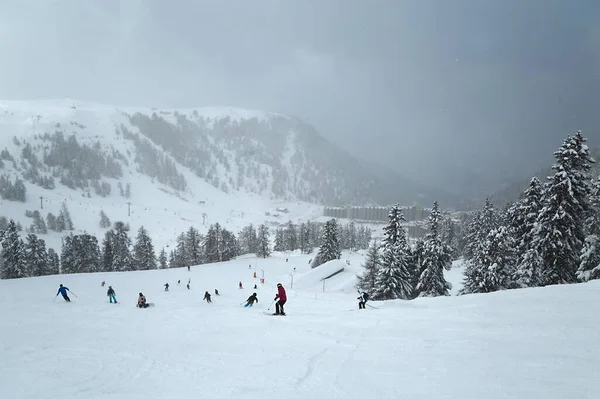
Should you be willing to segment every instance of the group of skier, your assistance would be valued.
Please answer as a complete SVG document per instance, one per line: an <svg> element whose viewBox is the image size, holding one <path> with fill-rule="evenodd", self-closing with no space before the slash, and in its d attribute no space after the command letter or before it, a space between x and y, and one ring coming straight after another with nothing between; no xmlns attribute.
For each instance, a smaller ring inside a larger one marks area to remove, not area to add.
<svg viewBox="0 0 600 399"><path fill-rule="evenodd" d="M287 301L287 296L284 288L281 283L277 283L277 293L275 296L274 300L276 307L274 315L285 315L284 306ZM71 292L68 287L63 286L63 284L60 284L58 291L56 295L57 297L60 293L66 302L71 302L67 292ZM141 291L138 296L137 307L140 308L148 308L151 304L147 302L146 298ZM117 303L116 294L115 290L109 284L107 292L110 303ZM254 303L258 303L257 293L255 292L248 298L244 307L252 307ZM203 298L208 303L212 303L211 294L207 291L206 291ZM169 287L169 283L165 283L165 291L168 291ZM215 289L215 295L219 295L218 289ZM106 283L102 281L101 286L104 287ZM190 281L188 281L188 290L189 288Z"/></svg>

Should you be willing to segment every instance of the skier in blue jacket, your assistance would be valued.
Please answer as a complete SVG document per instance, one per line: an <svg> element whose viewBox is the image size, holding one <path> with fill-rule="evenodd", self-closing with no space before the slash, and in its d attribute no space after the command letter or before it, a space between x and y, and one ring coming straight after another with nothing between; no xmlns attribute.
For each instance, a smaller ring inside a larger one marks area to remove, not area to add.
<svg viewBox="0 0 600 399"><path fill-rule="evenodd" d="M67 291L70 291L69 288L65 287L61 284L56 295L57 297L60 293L61 294L65 301L70 302L70 299L67 294Z"/></svg>

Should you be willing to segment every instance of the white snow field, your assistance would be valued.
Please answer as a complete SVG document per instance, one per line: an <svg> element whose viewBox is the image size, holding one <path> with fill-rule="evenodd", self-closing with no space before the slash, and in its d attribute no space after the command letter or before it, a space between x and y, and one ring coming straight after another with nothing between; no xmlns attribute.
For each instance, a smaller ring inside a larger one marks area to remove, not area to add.
<svg viewBox="0 0 600 399"><path fill-rule="evenodd" d="M319 269L309 270L309 255L277 254L270 259L241 258L225 263L159 271L54 276L0 281L0 397L13 399L92 398L211 398L277 399L390 398L474 398L600 398L600 348L598 344L600 320L600 282L478 295L369 303L377 307L358 311L353 275L360 270L363 255L345 253L341 260L322 267L333 268L346 265L344 271L322 284ZM273 300L277 281L281 281L289 292L285 318L264 315ZM73 290L72 304L55 297L59 282ZM120 304L109 304L101 280L115 288ZM136 298L141 290L155 306L147 309L135 308ZM250 309L240 305L255 290L261 302ZM205 290L221 292L210 305L201 300ZM170 292L164 292L163 283L171 283ZM257 280L265 273L265 286ZM191 291L185 288L191 277ZM240 279L245 289L237 289ZM294 290L289 286L294 275Z"/></svg>

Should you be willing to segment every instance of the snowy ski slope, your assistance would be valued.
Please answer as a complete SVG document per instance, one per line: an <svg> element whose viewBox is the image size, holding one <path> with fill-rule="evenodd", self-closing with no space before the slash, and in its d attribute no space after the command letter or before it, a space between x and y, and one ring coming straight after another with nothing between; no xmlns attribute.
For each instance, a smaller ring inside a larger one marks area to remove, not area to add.
<svg viewBox="0 0 600 399"><path fill-rule="evenodd" d="M318 270L309 270L309 255L278 254L268 259L245 257L226 263L196 266L189 273L186 269L109 274L68 275L0 281L0 385L3 398L19 399L88 398L125 399L184 398L236 399L431 398L491 399L496 398L600 398L600 350L597 344L600 321L600 282L467 296L370 303L380 309L357 310L356 292L352 286L363 255L344 253L342 261L350 260L349 268L326 283L324 293ZM287 317L264 316L271 303L279 280L288 288ZM77 294L69 304L54 296L59 283L63 283ZM136 297L141 290L156 307L141 310L135 307ZM115 288L120 305L109 305L102 279ZM261 302L247 310L240 305L255 290ZM201 301L205 290L221 292L211 305ZM457 286L459 273L452 269L448 278ZM163 292L166 281L171 284L170 292ZM245 285L243 291L237 288L239 280ZM191 277L191 291L184 287ZM257 281L264 274L264 286Z"/></svg>

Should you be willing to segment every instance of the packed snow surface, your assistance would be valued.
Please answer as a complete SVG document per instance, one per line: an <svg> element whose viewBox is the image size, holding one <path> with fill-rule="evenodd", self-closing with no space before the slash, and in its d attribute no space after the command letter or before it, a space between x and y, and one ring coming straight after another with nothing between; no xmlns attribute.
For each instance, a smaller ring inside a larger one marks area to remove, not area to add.
<svg viewBox="0 0 600 399"><path fill-rule="evenodd" d="M318 269L309 270L309 255L279 254L267 259L244 257L225 263L159 271L52 276L0 282L0 385L3 397L44 399L61 398L211 398L283 399L384 398L474 398L600 398L600 348L597 344L600 321L599 282L477 295L368 303L377 307L359 311L352 282L364 255L344 253L342 260L351 262L343 272L326 281L324 293ZM279 281L289 290L285 317L264 315L271 304ZM55 296L59 283L65 284L77 295L70 304ZM155 306L144 310L135 307L138 292L143 292ZM250 309L241 305L252 292L257 292L260 302ZM106 291L109 284L115 289L120 304L109 304ZM213 303L201 301L206 290L213 294ZM163 284L170 283L170 292L164 292ZM191 290L185 287L191 278ZM240 280L245 289L237 289ZM222 295L214 296L215 287Z"/></svg>

